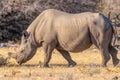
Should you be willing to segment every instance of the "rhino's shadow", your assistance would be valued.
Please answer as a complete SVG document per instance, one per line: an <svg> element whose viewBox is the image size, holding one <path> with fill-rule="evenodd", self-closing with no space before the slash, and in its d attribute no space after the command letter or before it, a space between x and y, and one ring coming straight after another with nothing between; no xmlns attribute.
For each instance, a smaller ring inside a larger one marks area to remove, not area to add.
<svg viewBox="0 0 120 80"><path fill-rule="evenodd" d="M75 66L73 67L88 67L92 68L101 67L101 65L99 64L89 63L91 64L78 64ZM38 67L43 68L38 64L24 64L20 65L9 65L9 67ZM69 67L68 64L50 64L50 67L48 68L57 67L63 67L68 68Z"/></svg>
<svg viewBox="0 0 120 80"><path fill-rule="evenodd" d="M8 65L8 67L37 67L39 65L37 64L24 64L20 65L15 64L11 65Z"/></svg>
<svg viewBox="0 0 120 80"><path fill-rule="evenodd" d="M25 64L19 65L15 64L13 65L9 65L9 67L41 67L41 65L37 64ZM50 68L53 67L68 67L68 65L66 64L50 64Z"/></svg>

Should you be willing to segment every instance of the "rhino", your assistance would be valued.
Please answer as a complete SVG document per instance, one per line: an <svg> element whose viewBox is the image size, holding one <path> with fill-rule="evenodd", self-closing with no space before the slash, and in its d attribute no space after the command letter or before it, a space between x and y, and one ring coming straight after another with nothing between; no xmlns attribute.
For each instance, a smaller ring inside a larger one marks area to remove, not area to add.
<svg viewBox="0 0 120 80"><path fill-rule="evenodd" d="M110 60L110 56L112 57L112 61L114 66L118 65L119 61L119 60L117 57L117 55L118 51L113 47L112 43L112 39L114 34L113 29L113 27L110 20L104 15L102 13L98 13L86 12L73 14L57 10L53 9L50 9L43 11L30 25L27 29L22 32L21 43L18 52L14 53L8 53L8 55L12 57L21 65L21 64L26 62L32 58L35 54L38 47L43 47L44 55L45 55L43 63L43 67L49 67L49 62L51 58L52 53L54 49L58 50L63 57L67 60L68 64L68 66L75 66L76 64L76 62L72 60L71 56L70 56L69 52L73 52L74 53L83 51L89 48L90 48L90 46L94 44L100 51L102 56L102 66L107 66L107 62Z"/></svg>

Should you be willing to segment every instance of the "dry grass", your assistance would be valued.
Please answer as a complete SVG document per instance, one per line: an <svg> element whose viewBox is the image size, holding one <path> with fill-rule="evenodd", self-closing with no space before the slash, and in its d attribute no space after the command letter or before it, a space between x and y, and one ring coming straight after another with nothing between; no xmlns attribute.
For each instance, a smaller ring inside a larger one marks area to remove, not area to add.
<svg viewBox="0 0 120 80"><path fill-rule="evenodd" d="M77 62L77 66L75 67L69 68L71 67L67 67L67 63L63 57L55 50L53 53L52 58L50 62L50 68L42 68L38 67L38 64L40 60L42 63L44 55L42 49L38 50L36 54L31 60L24 64L20 66L19 66L15 63L11 63L14 65L5 66L1 66L0 69L0 80L119 80L120 78L120 70L119 66L118 68L113 67L112 63L113 62L109 61L108 66L107 68L103 68L98 65L101 63L101 56L98 50L87 50L83 52L79 53L71 53L73 60ZM0 48L0 54L7 56L7 52L11 51L13 52L15 51L8 48ZM118 55L120 59L120 54L118 54ZM11 62L14 62L12 59Z"/></svg>

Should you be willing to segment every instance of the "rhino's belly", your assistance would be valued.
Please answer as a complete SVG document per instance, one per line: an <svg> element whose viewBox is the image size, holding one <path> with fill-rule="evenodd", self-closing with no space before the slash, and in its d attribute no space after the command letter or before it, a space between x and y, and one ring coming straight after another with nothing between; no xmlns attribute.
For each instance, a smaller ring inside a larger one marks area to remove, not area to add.
<svg viewBox="0 0 120 80"><path fill-rule="evenodd" d="M65 50L71 52L80 52L89 48L92 44L91 40L89 36L84 36L84 38L79 38L81 39L77 38L75 38L72 42L71 40L67 41L62 41L65 43L60 43L60 46Z"/></svg>
<svg viewBox="0 0 120 80"><path fill-rule="evenodd" d="M80 44L76 46L75 46L71 49L67 51L74 52L80 52L85 50L89 48L91 48L89 47L93 44L91 43L92 42L81 45Z"/></svg>

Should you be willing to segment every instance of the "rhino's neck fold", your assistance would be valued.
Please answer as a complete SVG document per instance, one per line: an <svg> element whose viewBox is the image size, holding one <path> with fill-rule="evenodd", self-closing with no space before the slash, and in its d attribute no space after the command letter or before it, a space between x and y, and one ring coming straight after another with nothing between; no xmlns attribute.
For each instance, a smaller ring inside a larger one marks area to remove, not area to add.
<svg viewBox="0 0 120 80"><path fill-rule="evenodd" d="M37 43L35 38L35 34L31 34L31 43L34 47L35 46L36 49L37 47Z"/></svg>
<svg viewBox="0 0 120 80"><path fill-rule="evenodd" d="M30 42L33 46L37 47L37 44L35 36L35 31L37 23L34 27L32 24L34 23L32 23L27 30L28 33L30 33L30 39L29 37ZM33 20L33 22L34 22L34 21Z"/></svg>

